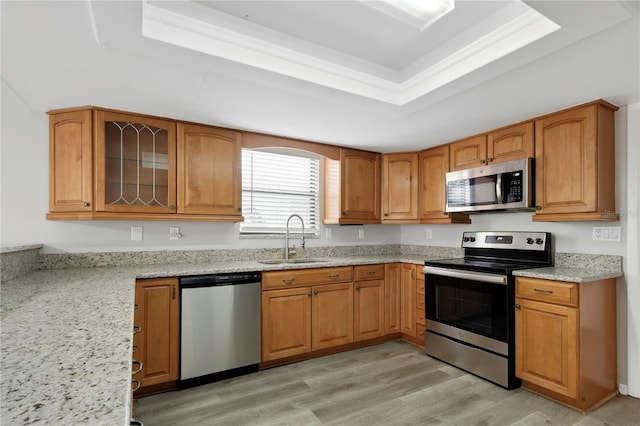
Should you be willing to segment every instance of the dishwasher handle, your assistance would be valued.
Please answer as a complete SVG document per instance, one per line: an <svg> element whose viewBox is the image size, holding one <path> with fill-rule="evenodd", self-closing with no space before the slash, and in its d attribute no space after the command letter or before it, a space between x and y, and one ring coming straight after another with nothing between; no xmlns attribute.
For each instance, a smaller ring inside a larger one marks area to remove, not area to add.
<svg viewBox="0 0 640 426"><path fill-rule="evenodd" d="M242 272L238 273L226 273L189 276L180 277L180 284L181 288L188 288L207 287L231 285L257 283L261 283L261 272Z"/></svg>

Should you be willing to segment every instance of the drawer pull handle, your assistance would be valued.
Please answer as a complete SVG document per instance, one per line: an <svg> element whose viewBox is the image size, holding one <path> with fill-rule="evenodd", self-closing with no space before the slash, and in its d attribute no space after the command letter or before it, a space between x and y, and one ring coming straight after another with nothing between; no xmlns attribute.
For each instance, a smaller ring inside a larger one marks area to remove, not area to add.
<svg viewBox="0 0 640 426"><path fill-rule="evenodd" d="M136 375L137 374L143 370L143 363L140 361L133 359L132 362L132 364L138 364L139 366L137 370L133 371L132 370L132 375Z"/></svg>
<svg viewBox="0 0 640 426"><path fill-rule="evenodd" d="M139 351L139 346L137 345L133 345L132 352L133 353L135 353Z"/></svg>
<svg viewBox="0 0 640 426"><path fill-rule="evenodd" d="M334 274L327 276L332 279L336 279L340 277L340 275L338 274Z"/></svg>
<svg viewBox="0 0 640 426"><path fill-rule="evenodd" d="M132 386L132 392L134 392L138 390L141 386L141 382L138 380L134 380L133 379L132 384L135 384L135 387Z"/></svg>
<svg viewBox="0 0 640 426"><path fill-rule="evenodd" d="M553 292L554 291L541 289L535 288L534 287L534 291L539 293L548 294L552 294Z"/></svg>
<svg viewBox="0 0 640 426"><path fill-rule="evenodd" d="M367 275L376 275L376 272L374 271L369 271L368 270Z"/></svg>
<svg viewBox="0 0 640 426"><path fill-rule="evenodd" d="M143 330L142 329L140 326L136 325L135 325L133 327L133 333L134 335L139 333Z"/></svg>
<svg viewBox="0 0 640 426"><path fill-rule="evenodd" d="M136 303L135 305L134 303L134 310L138 310L140 307L140 305Z"/></svg>
<svg viewBox="0 0 640 426"><path fill-rule="evenodd" d="M292 278L288 279L282 279L282 282L286 284L290 284L294 282L295 280L295 278Z"/></svg>

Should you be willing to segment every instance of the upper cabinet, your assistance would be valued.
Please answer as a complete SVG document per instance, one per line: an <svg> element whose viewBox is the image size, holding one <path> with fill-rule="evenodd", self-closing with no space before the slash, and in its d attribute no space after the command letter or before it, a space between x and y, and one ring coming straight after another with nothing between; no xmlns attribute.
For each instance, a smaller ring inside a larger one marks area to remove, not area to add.
<svg viewBox="0 0 640 426"><path fill-rule="evenodd" d="M209 214L235 216L241 215L242 205L241 182L241 162L242 134L236 131L199 125L178 123L178 163L179 213L196 214Z"/></svg>
<svg viewBox="0 0 640 426"><path fill-rule="evenodd" d="M241 202L240 163L241 133L209 127L178 123L172 120L137 114L91 107L50 112L50 210L47 219L204 220L241 221Z"/></svg>
<svg viewBox="0 0 640 426"><path fill-rule="evenodd" d="M418 223L418 153L397 153L395 154L384 154L382 157L382 203L383 223Z"/></svg>
<svg viewBox="0 0 640 426"><path fill-rule="evenodd" d="M487 155L486 135L481 135L454 142L449 145L450 149L450 171L465 169L480 166L486 163Z"/></svg>
<svg viewBox="0 0 640 426"><path fill-rule="evenodd" d="M419 215L420 223L471 223L469 215L458 213L445 213L446 199L446 185L445 176L449 169L449 145L442 146L422 151L419 154Z"/></svg>
<svg viewBox="0 0 640 426"><path fill-rule="evenodd" d="M95 119L96 211L103 212L140 213L159 213L172 214L176 212L176 123L171 121L125 113L100 110L95 110Z"/></svg>
<svg viewBox="0 0 640 426"><path fill-rule="evenodd" d="M453 171L476 167L496 162L501 162L524 158L534 157L534 127L533 122L527 122L495 130L490 133L476 136L459 141L450 144L450 170Z"/></svg>
<svg viewBox="0 0 640 426"><path fill-rule="evenodd" d="M536 178L536 212L533 221L570 221L619 220L619 214L615 212L614 127L614 113L618 108L601 100L542 117L535 122Z"/></svg>
<svg viewBox="0 0 640 426"><path fill-rule="evenodd" d="M93 151L92 128L92 115L90 110L74 110L50 116L49 133L49 180L50 184L49 197L49 212L91 212L93 208Z"/></svg>
<svg viewBox="0 0 640 426"><path fill-rule="evenodd" d="M325 222L325 224L371 224L380 223L380 197L381 181L380 172L381 154L365 151L349 149L340 149L340 160L325 159Z"/></svg>

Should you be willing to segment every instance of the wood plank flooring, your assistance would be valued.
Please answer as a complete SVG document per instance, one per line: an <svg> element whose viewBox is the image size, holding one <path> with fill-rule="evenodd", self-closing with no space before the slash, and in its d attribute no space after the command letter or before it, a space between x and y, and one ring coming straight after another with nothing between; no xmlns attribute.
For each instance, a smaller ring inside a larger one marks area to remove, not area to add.
<svg viewBox="0 0 640 426"><path fill-rule="evenodd" d="M134 416L146 426L173 425L412 425L640 425L640 399L619 396L593 412L585 415L522 389L509 391L425 355L422 349L400 341L395 341L275 368L244 376L190 389L140 398L134 401Z"/></svg>

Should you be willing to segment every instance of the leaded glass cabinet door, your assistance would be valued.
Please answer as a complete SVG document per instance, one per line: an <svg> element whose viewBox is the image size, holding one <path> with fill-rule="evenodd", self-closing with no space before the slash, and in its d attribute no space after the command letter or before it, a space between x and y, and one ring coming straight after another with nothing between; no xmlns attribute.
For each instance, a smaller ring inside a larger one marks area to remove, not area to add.
<svg viewBox="0 0 640 426"><path fill-rule="evenodd" d="M97 111L95 120L97 181L96 188L96 211L144 213L176 213L176 126L174 122L145 116L106 111Z"/></svg>

